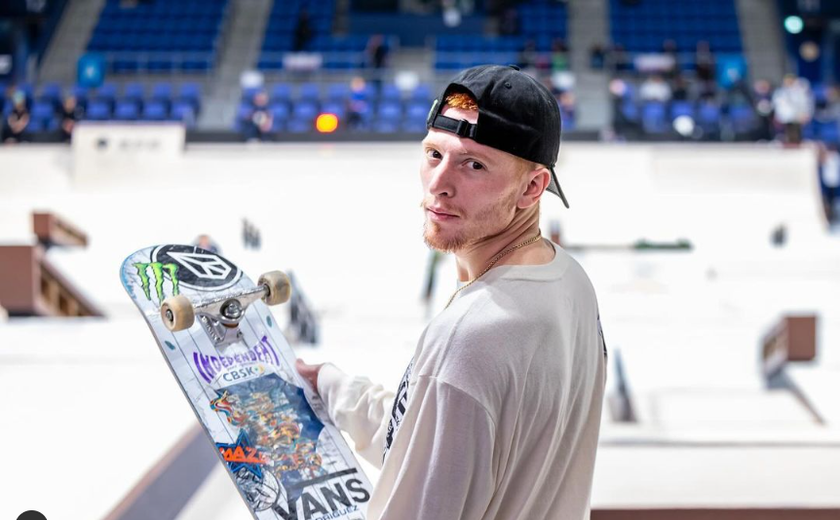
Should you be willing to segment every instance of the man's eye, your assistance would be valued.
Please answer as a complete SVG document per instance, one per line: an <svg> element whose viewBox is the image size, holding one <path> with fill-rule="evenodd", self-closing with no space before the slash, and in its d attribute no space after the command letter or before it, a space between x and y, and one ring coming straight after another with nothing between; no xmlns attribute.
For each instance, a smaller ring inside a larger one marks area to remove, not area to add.
<svg viewBox="0 0 840 520"><path fill-rule="evenodd" d="M475 161L471 161L468 163L471 169L476 170L481 170L485 168L482 164Z"/></svg>
<svg viewBox="0 0 840 520"><path fill-rule="evenodd" d="M441 154L438 151L431 149L427 151L427 156L434 159L440 159L442 158Z"/></svg>

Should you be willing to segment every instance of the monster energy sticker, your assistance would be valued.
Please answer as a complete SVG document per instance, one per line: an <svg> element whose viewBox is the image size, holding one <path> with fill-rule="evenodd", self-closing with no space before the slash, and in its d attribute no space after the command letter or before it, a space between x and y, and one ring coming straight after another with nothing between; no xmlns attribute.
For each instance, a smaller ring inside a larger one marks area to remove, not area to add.
<svg viewBox="0 0 840 520"><path fill-rule="evenodd" d="M164 273L167 274L172 286L171 295L175 295L179 294L178 265L171 263L150 262L148 263L139 262L133 264L141 280L141 287L147 299L151 301L151 290L152 280L154 281L155 293L159 302L163 302L166 297L163 290L165 278ZM151 271L151 280L149 275Z"/></svg>
<svg viewBox="0 0 840 520"><path fill-rule="evenodd" d="M200 291L216 291L230 288L238 282L242 274L239 268L218 254L194 246L174 245L163 245L152 250L151 261L163 264L176 264L179 268L178 274L181 286Z"/></svg>

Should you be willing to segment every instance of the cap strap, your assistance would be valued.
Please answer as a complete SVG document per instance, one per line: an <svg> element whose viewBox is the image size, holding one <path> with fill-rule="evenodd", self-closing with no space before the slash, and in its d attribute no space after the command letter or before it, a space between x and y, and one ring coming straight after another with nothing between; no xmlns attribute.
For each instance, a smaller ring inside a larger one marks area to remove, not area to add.
<svg viewBox="0 0 840 520"><path fill-rule="evenodd" d="M437 114L430 122L429 127L447 131L455 134L460 137L474 139L477 131L477 125L462 119L458 120Z"/></svg>

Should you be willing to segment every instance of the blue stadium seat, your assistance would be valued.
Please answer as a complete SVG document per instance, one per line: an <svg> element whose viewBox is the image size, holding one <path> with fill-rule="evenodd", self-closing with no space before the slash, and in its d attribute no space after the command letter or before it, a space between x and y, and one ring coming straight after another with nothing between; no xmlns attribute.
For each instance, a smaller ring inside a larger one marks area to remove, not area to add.
<svg viewBox="0 0 840 520"><path fill-rule="evenodd" d="M160 100L152 100L145 103L142 118L145 120L161 121L166 120L168 116L167 113L166 104Z"/></svg>
<svg viewBox="0 0 840 520"><path fill-rule="evenodd" d="M312 122L318 113L319 108L317 103L312 101L300 101L295 103L292 109L292 115L294 119L304 119Z"/></svg>
<svg viewBox="0 0 840 520"><path fill-rule="evenodd" d="M164 101L168 103L172 100L172 93L173 89L171 84L167 82L159 82L154 84L152 89L151 98L155 100Z"/></svg>
<svg viewBox="0 0 840 520"><path fill-rule="evenodd" d="M135 82L126 84L124 90L123 99L124 99L136 102L141 102L145 96L145 88L143 84Z"/></svg>
<svg viewBox="0 0 840 520"><path fill-rule="evenodd" d="M342 101L330 101L323 104L321 108L321 113L331 113L336 115L339 120L344 120L346 113L345 103Z"/></svg>
<svg viewBox="0 0 840 520"><path fill-rule="evenodd" d="M378 108L377 115L380 121L399 121L402 116L402 108L400 103L396 102L386 102L381 102Z"/></svg>
<svg viewBox="0 0 840 520"><path fill-rule="evenodd" d="M343 100L349 98L350 94L350 87L346 84L340 83L338 84L332 84L328 86L327 93L327 99L332 101Z"/></svg>
<svg viewBox="0 0 840 520"><path fill-rule="evenodd" d="M317 102L320 98L320 89L318 84L314 83L305 83L300 86L298 95L298 99L302 101L310 101Z"/></svg>
<svg viewBox="0 0 840 520"><path fill-rule="evenodd" d="M137 120L139 116L139 111L138 106L135 102L126 100L121 100L117 102L114 112L114 118L118 120Z"/></svg>
<svg viewBox="0 0 840 520"><path fill-rule="evenodd" d="M285 120L289 119L291 112L287 103L280 102L278 103L274 103L270 106L270 110L272 114L275 121L280 120Z"/></svg>
<svg viewBox="0 0 840 520"><path fill-rule="evenodd" d="M310 119L300 119L296 118L289 121L287 127L287 131L294 133L305 133L311 131L313 128L313 121Z"/></svg>
<svg viewBox="0 0 840 520"><path fill-rule="evenodd" d="M31 110L31 120L35 120L41 123L47 120L52 119L55 115L55 104L50 100L39 100L34 103Z"/></svg>
<svg viewBox="0 0 840 520"><path fill-rule="evenodd" d="M95 99L89 102L85 115L86 119L97 121L108 120L111 116L111 110L109 102L99 99Z"/></svg>
<svg viewBox="0 0 840 520"><path fill-rule="evenodd" d="M733 131L737 134L744 134L752 131L756 128L758 121L756 114L752 106L746 105L738 105L730 108L729 113L729 118Z"/></svg>
<svg viewBox="0 0 840 520"><path fill-rule="evenodd" d="M170 114L170 118L175 121L181 121L189 128L194 127L196 122L196 113L194 105L192 103L185 101L177 101L173 103L172 109Z"/></svg>
<svg viewBox="0 0 840 520"><path fill-rule="evenodd" d="M287 103L291 101L292 93L291 85L284 83L279 83L272 86L270 93L270 98L273 102L278 101L286 102Z"/></svg>
<svg viewBox="0 0 840 520"><path fill-rule="evenodd" d="M679 100L681 101L673 101L671 108L671 119L672 121L678 117L682 116L686 116L694 118L694 107L692 102Z"/></svg>
<svg viewBox="0 0 840 520"><path fill-rule="evenodd" d="M660 102L647 102L642 105L641 116L643 129L648 133L653 134L661 134L667 132L670 128L667 122L665 104Z"/></svg>

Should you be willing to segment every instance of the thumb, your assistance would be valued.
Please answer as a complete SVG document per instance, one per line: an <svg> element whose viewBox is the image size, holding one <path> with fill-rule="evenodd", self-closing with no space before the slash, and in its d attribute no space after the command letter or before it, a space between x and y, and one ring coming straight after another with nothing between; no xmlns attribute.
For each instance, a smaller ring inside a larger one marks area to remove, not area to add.
<svg viewBox="0 0 840 520"><path fill-rule="evenodd" d="M323 364L317 364L313 365L305 363L304 361L298 358L295 363L295 368L302 377L308 381L317 394L319 391L317 385L317 380L319 372Z"/></svg>

